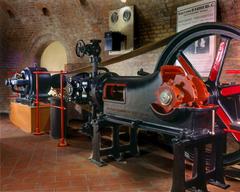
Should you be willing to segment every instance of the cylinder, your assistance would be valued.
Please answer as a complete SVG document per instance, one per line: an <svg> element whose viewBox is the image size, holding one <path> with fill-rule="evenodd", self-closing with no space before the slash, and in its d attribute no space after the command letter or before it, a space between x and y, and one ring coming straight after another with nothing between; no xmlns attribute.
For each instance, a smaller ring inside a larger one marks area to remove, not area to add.
<svg viewBox="0 0 240 192"><path fill-rule="evenodd" d="M50 112L50 136L55 139L59 139L61 136L61 108L51 107ZM67 129L67 109L66 109L64 111L64 137L66 138L68 134ZM50 104L56 106L61 106L61 102L60 98L56 97L52 97L50 100ZM64 107L66 108L67 105L67 104L64 100Z"/></svg>

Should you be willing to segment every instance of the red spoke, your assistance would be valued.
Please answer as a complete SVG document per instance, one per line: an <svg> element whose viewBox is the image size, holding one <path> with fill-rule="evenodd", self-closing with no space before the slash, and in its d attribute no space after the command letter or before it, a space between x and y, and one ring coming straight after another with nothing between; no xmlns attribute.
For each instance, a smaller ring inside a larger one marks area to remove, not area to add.
<svg viewBox="0 0 240 192"><path fill-rule="evenodd" d="M240 70L226 70L226 73L229 74L240 74Z"/></svg>
<svg viewBox="0 0 240 192"><path fill-rule="evenodd" d="M180 51L177 57L177 59L182 66L186 73L194 76L198 76L201 80L201 78L197 71L195 71L193 67L192 66L192 65L188 59L184 54L182 51Z"/></svg>
<svg viewBox="0 0 240 192"><path fill-rule="evenodd" d="M240 94L240 86L238 85L236 86L232 86L224 88L221 90L221 95L224 96L228 96Z"/></svg>
<svg viewBox="0 0 240 192"><path fill-rule="evenodd" d="M209 77L210 81L215 82L219 76L217 75L221 73L221 69L223 65L225 56L226 56L227 49L229 45L230 39L224 38L222 38L222 40L219 46L217 54L213 65L211 69Z"/></svg>
<svg viewBox="0 0 240 192"><path fill-rule="evenodd" d="M232 123L229 117L228 116L221 107L219 107L216 112L216 113L222 121L226 127L227 132L231 132L232 134L239 143L240 141L240 131L235 130L231 128L231 123ZM237 132L239 133L236 133Z"/></svg>

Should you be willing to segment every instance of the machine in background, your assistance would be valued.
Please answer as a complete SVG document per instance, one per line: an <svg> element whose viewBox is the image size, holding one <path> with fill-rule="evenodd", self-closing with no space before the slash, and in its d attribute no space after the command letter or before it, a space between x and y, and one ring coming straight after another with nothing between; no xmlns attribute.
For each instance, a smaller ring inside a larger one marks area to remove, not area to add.
<svg viewBox="0 0 240 192"><path fill-rule="evenodd" d="M58 74L51 75L50 71L49 74L46 68L38 67L27 67L24 69L19 73L14 74L14 76L10 78L5 81L5 85L11 88L13 92L18 93L19 97L16 98L16 102L17 102L29 105L34 105L34 102L36 98L36 86L38 83L38 94L39 98L46 102L49 97L50 97L49 92L51 88L58 89L60 88L60 75ZM43 73L36 74L36 72L41 72ZM38 79L36 79L36 75L38 75ZM66 83L64 79L65 85Z"/></svg>

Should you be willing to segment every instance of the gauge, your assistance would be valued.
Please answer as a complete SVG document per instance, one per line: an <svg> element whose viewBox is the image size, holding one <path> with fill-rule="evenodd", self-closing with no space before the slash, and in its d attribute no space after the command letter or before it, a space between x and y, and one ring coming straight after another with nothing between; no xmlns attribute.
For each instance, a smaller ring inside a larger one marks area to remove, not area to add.
<svg viewBox="0 0 240 192"><path fill-rule="evenodd" d="M70 96L74 95L73 94L73 87L69 82L67 85L67 94Z"/></svg>
<svg viewBox="0 0 240 192"><path fill-rule="evenodd" d="M123 19L126 23L127 22L130 20L131 16L131 11L129 10L125 10L123 14Z"/></svg>
<svg viewBox="0 0 240 192"><path fill-rule="evenodd" d="M113 12L111 16L111 19L112 23L116 23L118 20L118 13L117 12Z"/></svg>

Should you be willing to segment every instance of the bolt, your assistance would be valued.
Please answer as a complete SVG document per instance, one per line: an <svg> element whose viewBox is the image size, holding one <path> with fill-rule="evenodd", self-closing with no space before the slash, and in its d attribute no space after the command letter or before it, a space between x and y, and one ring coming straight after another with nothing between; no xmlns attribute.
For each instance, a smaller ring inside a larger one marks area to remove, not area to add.
<svg viewBox="0 0 240 192"><path fill-rule="evenodd" d="M162 93L161 91L160 98L160 103L165 106L170 104L172 101L172 94L169 90L165 89Z"/></svg>

